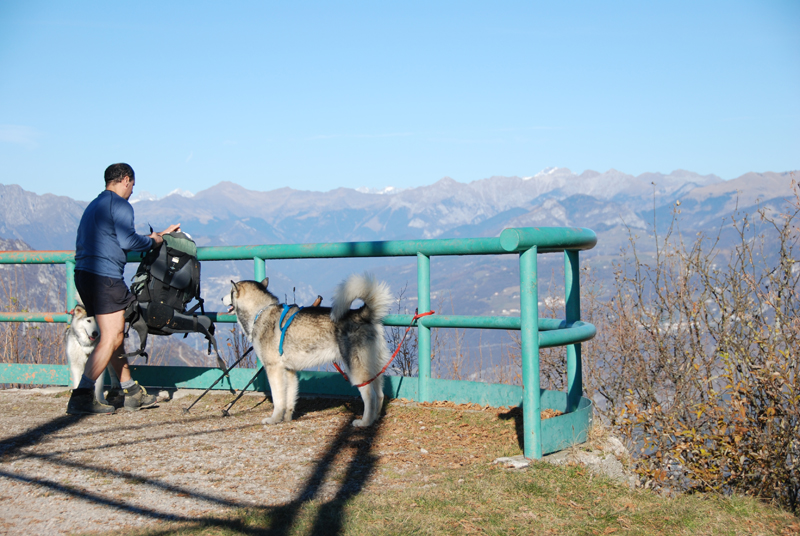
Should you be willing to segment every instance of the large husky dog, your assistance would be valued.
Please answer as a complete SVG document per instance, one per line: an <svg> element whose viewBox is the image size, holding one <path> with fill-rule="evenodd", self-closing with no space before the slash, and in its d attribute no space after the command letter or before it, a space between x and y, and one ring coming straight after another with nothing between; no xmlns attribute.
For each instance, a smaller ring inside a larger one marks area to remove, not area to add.
<svg viewBox="0 0 800 536"><path fill-rule="evenodd" d="M352 422L355 427L368 427L380 416L383 400L383 375L379 373L390 358L381 321L391 309L392 297L387 285L373 280L370 276L353 275L339 285L335 294L332 308L314 307L302 309L294 318L285 332L282 344L283 355L280 351L282 335L279 323L284 309L277 297L267 290L268 278L259 283L254 281L233 282L231 293L222 300L237 317L239 325L250 340L267 373L274 406L273 416L262 420L263 424L274 424L292 419L298 392L298 381L296 371L336 361L343 364L352 384L356 386L375 378L372 382L359 388L364 404L363 417ZM363 300L364 306L351 310L351 303L357 299ZM285 316L284 324L297 309L295 305Z"/></svg>
<svg viewBox="0 0 800 536"><path fill-rule="evenodd" d="M88 358L98 343L100 333L94 317L89 317L83 306L79 305L74 310L72 320L64 335L65 350L70 369L71 381L71 388L77 388L84 370ZM103 377L101 376L96 383L95 391L96 399L103 404L108 404L105 397ZM119 382L112 367L108 365L107 369L113 386L119 387Z"/></svg>

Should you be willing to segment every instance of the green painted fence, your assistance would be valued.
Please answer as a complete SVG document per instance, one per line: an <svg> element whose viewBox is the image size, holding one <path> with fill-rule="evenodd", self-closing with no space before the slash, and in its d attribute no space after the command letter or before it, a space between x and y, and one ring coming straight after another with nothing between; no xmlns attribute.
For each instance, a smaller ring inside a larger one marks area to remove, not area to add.
<svg viewBox="0 0 800 536"><path fill-rule="evenodd" d="M592 420L592 403L582 396L581 343L594 337L596 327L580 320L579 251L590 249L596 244L596 233L584 228L539 228L505 229L498 238L477 238L247 246L198 248L198 259L204 261L253 260L255 281L265 278L265 260L272 259L382 257L412 256L417 258L417 296L419 313L430 311L430 258L434 256L518 254L520 270L520 317L440 315L425 316L418 320L418 378L390 376L385 379L386 396L426 402L443 400L494 406L522 406L524 455L532 459L584 441ZM431 377L431 328L464 328L520 330L523 386L517 386L437 379ZM538 318L538 254L563 252L565 265L565 319ZM219 377L219 370L200 367L159 367L135 366L132 373L143 385L167 388L206 388ZM69 375L66 365L0 364L0 383L69 385ZM67 275L67 312L75 307L74 274L74 251L11 251L0 253L0 264L65 264ZM539 348L567 346L567 392L540 389ZM300 392L306 394L357 395L357 391L336 373L305 371L300 373ZM0 322L70 322L68 312L16 313L1 312ZM253 374L248 370L232 370L229 377L217 385L217 389L241 389ZM389 315L383 320L386 326L409 326L412 315ZM214 322L236 322L234 314L208 313ZM540 414L543 409L554 409L565 413L543 421ZM253 383L253 388L267 393L269 389L265 376ZM128 262L140 262L142 253L128 255Z"/></svg>

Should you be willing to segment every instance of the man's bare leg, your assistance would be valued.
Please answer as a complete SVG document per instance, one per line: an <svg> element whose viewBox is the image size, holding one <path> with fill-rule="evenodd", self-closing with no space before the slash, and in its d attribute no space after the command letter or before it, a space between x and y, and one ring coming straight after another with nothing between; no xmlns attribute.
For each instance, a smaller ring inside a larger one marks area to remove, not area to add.
<svg viewBox="0 0 800 536"><path fill-rule="evenodd" d="M132 379L127 358L122 357L124 354L124 346L122 343L112 354L110 363L116 373L120 383L126 382Z"/></svg>

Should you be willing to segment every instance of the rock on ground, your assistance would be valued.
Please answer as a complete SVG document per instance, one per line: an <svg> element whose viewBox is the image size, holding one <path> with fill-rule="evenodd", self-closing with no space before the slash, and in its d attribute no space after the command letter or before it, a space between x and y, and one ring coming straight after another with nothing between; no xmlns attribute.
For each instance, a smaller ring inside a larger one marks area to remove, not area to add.
<svg viewBox="0 0 800 536"><path fill-rule="evenodd" d="M603 439L544 456L542 461L556 465L576 464L585 466L594 474L607 476L613 480L635 487L638 481L637 477L623 465L629 462L630 454L621 441L614 436L606 435ZM523 469L532 464L530 460L521 455L499 458L493 462L514 469Z"/></svg>

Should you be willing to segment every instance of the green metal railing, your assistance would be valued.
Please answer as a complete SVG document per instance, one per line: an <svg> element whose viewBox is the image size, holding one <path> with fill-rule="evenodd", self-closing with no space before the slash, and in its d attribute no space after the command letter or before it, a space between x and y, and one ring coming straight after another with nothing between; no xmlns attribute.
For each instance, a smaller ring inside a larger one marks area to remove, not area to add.
<svg viewBox="0 0 800 536"><path fill-rule="evenodd" d="M594 337L596 327L580 320L579 251L590 249L596 244L595 232L582 228L540 228L505 229L497 238L476 238L306 244L294 244L198 248L198 260L206 261L254 260L254 280L262 280L266 275L265 260L281 259L383 257L411 256L417 258L417 296L419 313L430 311L430 261L433 256L518 254L520 277L520 317L443 315L424 316L418 320L418 377L414 386L410 378L386 377L386 389L389 396L400 396L423 402L446 400L496 405L523 405L523 452L526 457L535 458L584 441L592 419L591 402L582 396L581 343ZM431 378L431 328L467 328L517 330L521 331L522 386L496 385ZM538 253L564 252L565 272L565 319L538 318ZM196 373L187 372L188 367L133 367L138 379L144 385L195 387L208 386L218 375L208 368ZM67 312L75 307L74 274L74 251L11 251L0 253L0 264L66 264ZM0 366L0 383L68 384L67 366L41 366L6 364ZM567 346L567 393L540 389L539 348ZM302 392L341 394L352 388L334 373L305 371L300 374ZM70 322L69 313L24 313L2 312L0 322ZM412 315L389 315L383 320L386 326L409 326ZM235 314L207 313L216 322L236 322ZM232 370L229 387L244 385L246 375ZM545 408L563 411L563 415L542 421L540 411ZM140 262L142 253L128 254L128 262ZM262 381L256 387L267 391L266 381Z"/></svg>

